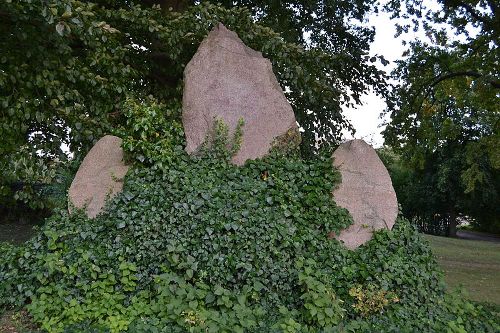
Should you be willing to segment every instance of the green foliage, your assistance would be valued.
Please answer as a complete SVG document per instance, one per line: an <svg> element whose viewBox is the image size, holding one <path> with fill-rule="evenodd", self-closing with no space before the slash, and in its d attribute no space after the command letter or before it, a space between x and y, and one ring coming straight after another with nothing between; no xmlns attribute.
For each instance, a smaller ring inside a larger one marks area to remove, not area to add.
<svg viewBox="0 0 500 333"><path fill-rule="evenodd" d="M414 192L414 199L426 203L414 205L409 209L417 211L417 207L430 207L423 214L426 220L432 222L432 216L440 216L438 223L447 220L450 226L449 234L453 236L456 228L456 216L468 215L480 229L496 232L500 230L498 201L500 190L500 174L498 148L500 144L499 71L498 62L500 55L498 46L499 26L499 11L494 1L437 1L437 6L428 6L424 1L391 0L385 6L396 17L411 19L411 24L400 26L399 33L407 32L412 25L415 31L422 28L426 36L425 40L413 40L392 74L393 78L398 81L391 94L386 111L392 119L384 132L386 144L393 148L418 180ZM410 206L413 200L408 200Z"/></svg>
<svg viewBox="0 0 500 333"><path fill-rule="evenodd" d="M264 316L265 312L261 307L256 306L252 296L256 295L254 286L246 286L237 294L218 285L211 288L202 282L190 283L185 280L193 280L189 276L184 278L174 274L167 273L158 276L155 282L157 286L156 293L157 297L153 299L151 306L154 316L151 318L159 318L163 327L175 327L177 326L179 331L208 332L242 332L250 330L258 325L258 320ZM140 320L130 331L136 331L140 326ZM149 322L143 319L142 324Z"/></svg>
<svg viewBox="0 0 500 333"><path fill-rule="evenodd" d="M493 232L498 232L500 224L498 220L499 208L497 204L500 187L498 170L492 170L487 161L476 160L485 167L485 178L482 186L476 185L473 191L467 191L467 185L463 182L461 173L467 168L467 160L468 152L463 150L461 145L449 143L424 156L426 160L422 167L409 164L401 155L388 148L381 149L378 153L388 169L404 216L417 225L421 231L432 234L443 235L449 235L450 217L451 213L457 216L465 216L472 224L475 229Z"/></svg>
<svg viewBox="0 0 500 333"><path fill-rule="evenodd" d="M304 130L302 151L310 155L316 148L315 134L324 144L330 145L340 141L342 129L353 129L341 113L341 105L353 105L360 102L360 96L371 88L381 94L385 92L384 74L375 67L366 54L374 34L363 22L366 16L376 8L371 0L359 1L355 7L343 0L337 0L327 4L294 2L293 8L282 2L242 1L223 1L216 5L206 1L117 1L99 0L92 2L70 0L22 1L2 1L0 5L1 54L0 63L0 169L9 171L9 175L0 174L0 193L13 181L41 181L46 178L46 168L57 158L63 160L67 153L61 150L62 143L80 160L97 139L121 126L127 126L125 113L130 115L134 105L122 106L129 94L145 101L150 94L156 99L158 107L172 111L157 123L176 128L180 122L180 102L182 95L182 77L185 66L195 53L197 47L213 26L220 22L237 32L247 45L261 52L272 61L274 71L292 105L298 121ZM38 197L27 188L15 198L30 203ZM31 147L23 156L28 160L22 163L18 157L24 147ZM307 30L310 40L304 40L303 35ZM9 192L4 195L11 200L14 193ZM9 167L10 160L17 164L16 168Z"/></svg>
<svg viewBox="0 0 500 333"><path fill-rule="evenodd" d="M135 274L137 270L135 265L121 260L118 270L114 271L102 269L89 261L90 257L83 252L81 257L74 265L67 265L57 262L59 260L57 255L46 262L52 274L64 274L66 278L77 280L79 272L84 272L92 277L92 282L85 284L77 283L72 287L82 296L78 297L68 292L67 288L55 283L46 283L47 278L41 275L37 276L42 285L32 299L28 309L33 316L34 320L40 323L42 328L51 332L61 332L66 325L88 321L108 327L113 332L120 332L127 328L133 319L148 313L149 308L144 301L140 303L138 298L144 296L142 292L130 299L130 304L126 305L124 301L135 289L137 278ZM115 290L116 284L120 284L120 291Z"/></svg>
<svg viewBox="0 0 500 333"><path fill-rule="evenodd" d="M393 231L379 231L369 243L351 252L336 240L327 238L330 231L337 232L351 224L350 216L333 202L331 192L338 178L328 153L323 154L313 161L306 161L297 156L272 155L260 160L250 161L240 168L231 164L226 128L220 122L212 144L207 146L197 155L189 157L178 144L162 150L165 141L157 140L153 151L168 155L146 162L157 163L155 167L136 163L126 179L123 192L111 199L103 213L90 220L80 212L69 215L63 210L48 220L41 232L22 247L2 245L0 261L0 303L3 307L20 306L29 301L28 309L42 328L50 332L121 332L285 332L350 331L359 332L408 330L441 331L451 328L491 332L498 328L499 319L459 298L448 300L431 251L407 221L399 221ZM360 300L352 292L352 286L364 285L361 312L355 309ZM389 296L378 290L389 290L398 296L398 302L385 303ZM134 161L143 150L127 151ZM146 147L138 143L134 147Z"/></svg>
<svg viewBox="0 0 500 333"><path fill-rule="evenodd" d="M23 301L19 299L19 290L16 290L16 280L19 273L19 263L18 261L23 254L23 249L12 244L8 243L0 242L0 252L2 255L0 261L0 303L0 307L4 307L8 305L14 304L18 305ZM28 298L33 294L27 293Z"/></svg>
<svg viewBox="0 0 500 333"><path fill-rule="evenodd" d="M207 158L220 159L229 162L240 149L242 140L244 123L243 119L240 118L233 133L232 138L229 137L229 128L221 119L215 118L212 133L207 134L204 142L201 146L198 152L200 154Z"/></svg>
<svg viewBox="0 0 500 333"><path fill-rule="evenodd" d="M132 98L128 98L124 103L122 107L124 111L125 123L121 128L116 131L118 136L123 137L123 149L128 154L126 159L157 168L160 168L171 163L174 149L179 149L176 145L184 144L184 137L182 125L178 120L180 116L181 108L180 103L172 103L168 106L159 104L153 100L149 100L142 102Z"/></svg>
<svg viewBox="0 0 500 333"><path fill-rule="evenodd" d="M0 185L0 198L1 202L10 206L14 206L16 201L27 203L32 209L43 208L48 204L46 201L41 200L41 194L38 187L42 184L48 184L53 181L56 175L57 168L59 163L48 163L42 159L33 160L30 155L35 153L29 147L20 147L17 152L11 155L9 160L4 160L0 161L0 176L3 181ZM12 189L17 181L19 185L19 189ZM18 182L20 178L24 182Z"/></svg>
<svg viewBox="0 0 500 333"><path fill-rule="evenodd" d="M337 298L331 286L321 281L327 280L320 269L318 269L316 263L313 259L308 259L304 264L301 260L295 265L304 272L299 273L299 285L303 288L303 293L300 297L304 304L306 311L305 318L315 327L319 327L323 328L327 327L331 328L342 320L346 311L342 307L343 301Z"/></svg>
<svg viewBox="0 0 500 333"><path fill-rule="evenodd" d="M126 49L120 45L117 31L103 22L95 22L96 4L74 1L52 1L48 2L26 1L3 1L0 7L2 36L0 46L3 51L0 60L0 111L1 126L0 165L2 169L9 160L20 161L16 156L25 146L30 148L25 156L26 162L12 170L12 178L0 178L2 185L9 184L11 180L44 182L46 168L57 158L63 161L65 154L61 149L61 144L67 144L74 153L87 149L91 143L111 128L108 114L115 109L116 101L130 86L133 69L126 63ZM35 197L28 189L18 194L18 199L29 203ZM26 174L28 169L32 171L29 178Z"/></svg>
<svg viewBox="0 0 500 333"><path fill-rule="evenodd" d="M361 21L375 6L373 1L313 3L295 2L224 2L220 6L206 2L172 1L174 10L146 5L163 1L142 1L142 5L104 0L93 3L70 0L37 1L4 1L0 5L1 50L7 50L0 59L0 112L1 126L0 167L16 163L20 166L2 172L2 182L26 178L40 182L48 173L50 163L63 156L61 142L80 158L103 133L116 133L123 137L128 159L135 162L125 182L124 191L112 199L102 214L91 220L79 212L69 216L64 209L56 213L35 237L21 247L0 244L0 307L27 306L37 322L49 332L100 332L104 331L159 332L297 332L338 331L353 332L444 331L497 332L500 320L496 314L456 296L447 296L432 253L409 223L401 219L392 231L378 231L372 241L355 251L348 251L337 240L327 238L330 232L338 232L352 223L348 213L334 204L330 193L338 179L328 152L321 153L314 161L304 160L295 154L276 153L238 168L228 161L239 145L239 130L231 142L222 123L218 122L213 141L195 156L187 156L183 150L180 108L183 69L208 31L219 21L238 33L245 43L270 58L279 81L284 88L304 133L302 151L313 153L317 136L326 146L340 140L342 129L351 129L339 106L358 103L361 94L371 88L381 94L385 88L384 74L376 69L365 54L374 33L361 25L346 26ZM457 138L458 117L447 115L425 124L440 124L438 143L444 138ZM473 169L462 176L468 192L485 178ZM492 94L480 89L468 96L480 101ZM379 291L392 291L400 300L386 305L386 295ZM436 96L442 98L459 88L450 84ZM456 174L449 164L439 172L444 178ZM470 105L461 101L448 104L446 110ZM364 296L352 292L352 286L360 286ZM310 41L303 40L303 32L310 32ZM495 150L489 149L488 157L492 162ZM469 161L477 161L470 148ZM32 194L19 198L30 202ZM24 153L27 162L15 157ZM234 6L247 3L251 9Z"/></svg>

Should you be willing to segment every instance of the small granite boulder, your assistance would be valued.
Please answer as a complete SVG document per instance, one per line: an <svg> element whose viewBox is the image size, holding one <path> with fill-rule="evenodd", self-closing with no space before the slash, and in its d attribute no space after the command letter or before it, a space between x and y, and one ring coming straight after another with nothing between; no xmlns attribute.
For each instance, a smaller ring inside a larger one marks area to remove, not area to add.
<svg viewBox="0 0 500 333"><path fill-rule="evenodd" d="M116 136L106 135L95 144L85 157L77 172L69 190L69 199L72 205L77 208L82 208L86 206L86 212L89 218L93 218L99 214L103 207L107 198L115 195L121 191L123 187L123 180L129 168L123 163L123 151L121 147L122 140ZM71 204L69 208L71 210Z"/></svg>
<svg viewBox="0 0 500 333"><path fill-rule="evenodd" d="M337 236L349 249L355 249L371 239L374 231L382 228L392 229L398 213L398 204L389 173L373 148L362 140L357 139L341 144L333 154L334 160L333 165L339 169L342 177L342 182L333 192L336 203L349 211L353 218L354 223Z"/></svg>
<svg viewBox="0 0 500 333"><path fill-rule="evenodd" d="M187 142L186 152L191 153L196 152L213 131L213 127L216 119L220 120L229 127L229 137L232 137L240 119L244 120L241 148L231 161L240 166L248 159L254 159L266 155L273 146L276 138L283 138L289 132L299 133L293 111L284 94L272 70L271 62L260 53L246 46L239 38L236 33L229 30L219 22L203 41L184 71L184 85L182 118Z"/></svg>

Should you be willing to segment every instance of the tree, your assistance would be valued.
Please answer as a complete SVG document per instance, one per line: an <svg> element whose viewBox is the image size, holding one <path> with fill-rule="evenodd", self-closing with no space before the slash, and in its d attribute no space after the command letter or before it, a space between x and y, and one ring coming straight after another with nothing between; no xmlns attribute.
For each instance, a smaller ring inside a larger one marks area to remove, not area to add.
<svg viewBox="0 0 500 333"><path fill-rule="evenodd" d="M499 228L498 217L500 212L497 204L499 199L499 173L489 169L488 180L473 191L467 192L464 183L461 179L461 174L466 167L466 154L460 145L452 144L435 151L427 156L422 167L412 166L400 156L387 147L379 150L378 152L389 171L396 194L404 216L417 225L420 231L431 234L442 235L454 235L456 231L456 223L459 217L465 218L481 231L498 232Z"/></svg>
<svg viewBox="0 0 500 333"><path fill-rule="evenodd" d="M238 33L245 43L271 59L276 74L304 132L302 150L306 155L315 152L317 137L321 144L334 144L340 140L344 129L354 130L341 113L341 106L360 103L360 96L371 89L381 94L385 92L385 74L374 66L375 58L368 57L367 52L374 35L374 30L363 25L368 14L377 10L374 0L347 1L341 0L320 2L300 1L223 1L216 5L207 2L161 0L128 1L100 0L85 2L70 0L32 1L28 0L14 1L7 0L0 3L0 114L2 143L0 147L1 190L5 197L13 197L8 184L21 179L28 194L32 183L48 181L53 173L52 166L68 157L61 148L64 144L79 159L102 134L110 133L124 121L121 105L128 95L140 100L151 94L165 109L165 116L175 120L180 118L183 69L208 31L219 21ZM17 197L28 201L33 195L21 196Z"/></svg>
<svg viewBox="0 0 500 333"><path fill-rule="evenodd" d="M417 29L418 19L422 19L424 30L430 41L426 42L417 40L410 43L406 59L400 61L392 76L400 80L389 99L387 112L391 115L391 121L384 133L386 143L393 147L404 159L425 181L438 196L438 205L432 205L435 214L441 214L450 220L449 234L453 236L456 231L456 218L459 213L475 217L483 228L498 228L498 203L500 157L498 148L500 144L500 112L498 95L500 86L498 63L499 10L497 4L491 1L439 1L440 9L428 9L420 2L405 1L402 7L406 9L406 17L413 17ZM400 8L401 1L392 1L392 8ZM401 26L399 31L407 31L408 26ZM449 28L455 33L451 37ZM441 29L438 24L446 24ZM402 15L400 10L396 15Z"/></svg>

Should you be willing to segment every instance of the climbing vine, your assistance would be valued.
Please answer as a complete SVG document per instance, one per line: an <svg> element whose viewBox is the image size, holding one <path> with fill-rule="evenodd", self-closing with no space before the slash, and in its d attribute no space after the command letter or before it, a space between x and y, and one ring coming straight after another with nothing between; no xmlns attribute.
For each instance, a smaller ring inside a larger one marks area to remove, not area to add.
<svg viewBox="0 0 500 333"><path fill-rule="evenodd" d="M154 120L162 114L168 116L168 107L154 102L129 101L130 115L141 125L122 130L130 134L124 138L124 148L133 164L126 178L123 191L108 202L103 212L94 219L87 219L81 210L71 215L62 210L48 220L37 235L21 247L1 245L0 270L0 307L26 307L40 327L50 332L122 332L325 332L466 331L493 332L499 328L498 316L462 299L446 296L441 274L427 244L405 220L399 220L392 231L378 231L372 240L355 251L348 251L338 240L327 237L330 232L338 232L351 224L351 218L346 210L335 205L331 192L339 181L339 173L332 168L331 152L324 151L315 160L304 160L297 154L271 154L265 158L249 161L239 167L229 162L238 137L228 137L224 124L219 122L212 143L193 156L186 155L179 138L181 133L176 126L168 127L161 135Z"/></svg>

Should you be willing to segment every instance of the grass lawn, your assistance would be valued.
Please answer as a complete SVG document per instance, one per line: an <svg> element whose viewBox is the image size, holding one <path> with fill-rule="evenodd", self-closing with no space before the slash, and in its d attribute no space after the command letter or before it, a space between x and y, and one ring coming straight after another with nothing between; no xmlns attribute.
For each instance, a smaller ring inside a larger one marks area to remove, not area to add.
<svg viewBox="0 0 500 333"><path fill-rule="evenodd" d="M500 243L481 241L458 239L425 235L425 238L429 241L433 251L441 267L445 273L445 279L449 288L453 289L461 285L465 288L471 300L484 301L500 304Z"/></svg>

